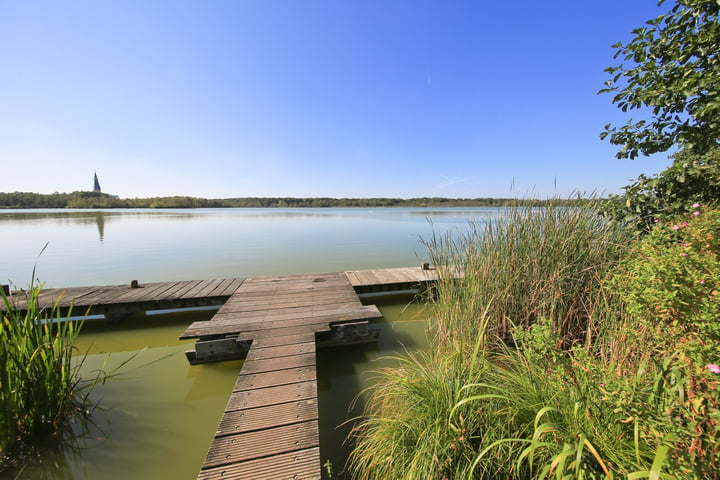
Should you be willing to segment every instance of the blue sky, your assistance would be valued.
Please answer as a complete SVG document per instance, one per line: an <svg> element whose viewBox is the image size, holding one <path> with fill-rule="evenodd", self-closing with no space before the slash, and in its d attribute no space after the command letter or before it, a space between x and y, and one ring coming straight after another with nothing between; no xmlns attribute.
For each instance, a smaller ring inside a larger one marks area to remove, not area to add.
<svg viewBox="0 0 720 480"><path fill-rule="evenodd" d="M597 95L607 77L602 69L614 64L612 43L630 38L630 31L661 12L655 0L460 1L446 0L156 0L72 1L0 0L0 191L63 192L91 189L95 170L105 191L123 198L180 195L214 198L254 196L407 197L542 197L580 192L615 193L640 173L657 173L670 163L665 155L631 161L614 158L615 148L598 138L605 123L623 124L629 118L612 105L610 95Z"/></svg>

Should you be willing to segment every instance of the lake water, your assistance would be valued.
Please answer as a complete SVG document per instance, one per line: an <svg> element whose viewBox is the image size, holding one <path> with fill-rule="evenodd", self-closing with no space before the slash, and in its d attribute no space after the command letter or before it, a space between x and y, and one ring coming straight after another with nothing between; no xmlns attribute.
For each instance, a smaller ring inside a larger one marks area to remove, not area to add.
<svg viewBox="0 0 720 480"><path fill-rule="evenodd" d="M0 228L3 245L0 254L0 282L27 288L35 267L36 277L48 287L125 284L136 278L141 282L183 280L413 266L429 260L421 239L430 239L433 233L467 230L470 220L490 221L498 217L498 210L487 208L439 209L250 209L85 211L79 210L0 210ZM80 350L89 352L83 371L87 376L97 369L109 370L130 358L119 374L97 388L92 398L99 403L93 417L97 425L75 449L45 456L22 471L18 478L75 479L195 479L241 365L241 361L189 366L183 353L193 345L177 338L192 321L209 318L213 312L192 312L133 318L119 325L96 322L87 323L79 342ZM372 326L381 332L377 344L318 351L318 374L322 461L330 460L336 472L341 471L348 446L341 446L350 426L341 424L361 412L348 410L354 398L367 384L367 371L389 364L385 356L426 345L426 322L410 295L364 297L363 302L378 305L385 318ZM1 477L13 478L17 472L5 472Z"/></svg>

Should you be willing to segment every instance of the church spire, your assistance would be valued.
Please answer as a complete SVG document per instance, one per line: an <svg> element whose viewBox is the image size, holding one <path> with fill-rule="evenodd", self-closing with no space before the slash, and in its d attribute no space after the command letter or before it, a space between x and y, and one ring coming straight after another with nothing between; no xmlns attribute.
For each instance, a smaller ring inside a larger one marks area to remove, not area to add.
<svg viewBox="0 0 720 480"><path fill-rule="evenodd" d="M96 173L95 171L94 178L94 184L93 191L97 193L101 193L101 189L98 178Z"/></svg>

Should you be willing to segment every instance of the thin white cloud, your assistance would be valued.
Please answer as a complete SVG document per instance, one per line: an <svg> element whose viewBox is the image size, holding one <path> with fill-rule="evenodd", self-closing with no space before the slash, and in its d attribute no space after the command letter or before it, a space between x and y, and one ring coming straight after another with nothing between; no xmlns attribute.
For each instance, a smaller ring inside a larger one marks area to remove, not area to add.
<svg viewBox="0 0 720 480"><path fill-rule="evenodd" d="M443 180L432 187L431 190L434 191L443 190L449 187L464 183L472 182L476 177L454 177L440 176Z"/></svg>

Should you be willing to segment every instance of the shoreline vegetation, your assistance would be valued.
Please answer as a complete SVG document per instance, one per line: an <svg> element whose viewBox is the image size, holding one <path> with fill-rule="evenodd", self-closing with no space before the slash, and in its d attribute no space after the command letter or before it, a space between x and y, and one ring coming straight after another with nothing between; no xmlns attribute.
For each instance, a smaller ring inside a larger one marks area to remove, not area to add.
<svg viewBox="0 0 720 480"><path fill-rule="evenodd" d="M639 237L633 229L608 221L592 208L511 208L503 222L480 224L463 235L437 235L425 242L441 277L426 299L431 342L427 350L394 357L396 365L373 372L373 384L362 394L366 400L364 413L355 422L350 436L354 444L347 467L356 480L407 479L439 480L450 479L666 479L713 480L720 478L720 325L717 320L720 309L720 210L693 202L688 213L659 218L650 231Z"/></svg>
<svg viewBox="0 0 720 480"><path fill-rule="evenodd" d="M279 208L384 207L495 207L520 206L542 206L561 203L566 206L574 206L586 203L586 199L577 198L545 200L506 198L459 198L425 197L404 199L383 197L369 198L293 197L245 197L218 199L211 199L183 196L122 199L110 194L87 191L46 194L24 192L0 193L0 209L32 209L57 208L78 209L101 208Z"/></svg>

